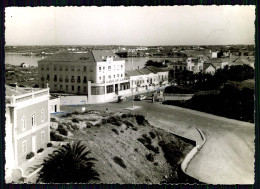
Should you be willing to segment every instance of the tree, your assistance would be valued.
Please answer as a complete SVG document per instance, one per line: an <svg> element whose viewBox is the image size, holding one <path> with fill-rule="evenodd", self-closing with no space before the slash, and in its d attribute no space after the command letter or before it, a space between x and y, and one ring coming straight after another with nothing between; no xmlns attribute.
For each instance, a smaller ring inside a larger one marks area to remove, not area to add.
<svg viewBox="0 0 260 189"><path fill-rule="evenodd" d="M86 146L81 144L79 142L72 145L69 144L61 147L60 149L55 151L46 158L42 164L43 167L39 173L37 182L46 183L87 183L92 180L99 180L99 175L94 169L94 165L93 161L97 160L94 158L89 158L88 156L91 152L86 150Z"/></svg>

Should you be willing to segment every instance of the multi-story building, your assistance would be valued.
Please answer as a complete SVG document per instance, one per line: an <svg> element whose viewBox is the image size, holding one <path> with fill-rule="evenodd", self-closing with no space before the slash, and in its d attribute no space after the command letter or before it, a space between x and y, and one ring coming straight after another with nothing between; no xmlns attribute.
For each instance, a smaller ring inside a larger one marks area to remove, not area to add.
<svg viewBox="0 0 260 189"><path fill-rule="evenodd" d="M13 169L16 169L26 161L26 157L28 153L33 152L36 154L38 149L47 147L45 146L50 140L50 128L49 99L49 89L27 89L16 87L6 86L6 113L5 111L6 122L5 126L6 128L6 136L5 140L6 148L6 162L5 166L6 172L6 176L7 180L11 177Z"/></svg>
<svg viewBox="0 0 260 189"><path fill-rule="evenodd" d="M48 82L51 92L62 92L83 95L88 95L88 103L104 102L116 98L116 96L122 94L127 93L130 88L130 83L125 77L125 60L123 60L116 55L110 50L95 50L85 53L59 53L39 61L38 66L40 79L39 86L45 88Z"/></svg>

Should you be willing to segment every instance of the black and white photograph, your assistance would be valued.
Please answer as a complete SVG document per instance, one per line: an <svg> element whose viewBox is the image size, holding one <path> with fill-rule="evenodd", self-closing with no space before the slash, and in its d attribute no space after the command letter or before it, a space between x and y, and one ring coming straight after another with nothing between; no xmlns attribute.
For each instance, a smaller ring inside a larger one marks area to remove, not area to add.
<svg viewBox="0 0 260 189"><path fill-rule="evenodd" d="M84 183L97 184L255 184L255 10L255 6L210 5L212 6L125 6L40 7L5 7L5 139L5 182L16 184Z"/></svg>

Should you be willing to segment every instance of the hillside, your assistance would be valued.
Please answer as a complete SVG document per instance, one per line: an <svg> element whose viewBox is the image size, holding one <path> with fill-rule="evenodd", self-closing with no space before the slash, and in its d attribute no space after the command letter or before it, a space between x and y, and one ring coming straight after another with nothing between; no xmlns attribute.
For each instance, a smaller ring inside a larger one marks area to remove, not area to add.
<svg viewBox="0 0 260 189"><path fill-rule="evenodd" d="M180 172L179 167L184 157L194 146L177 138L173 135L162 130L154 127L150 124L147 121L143 116L137 115L117 113L110 113L95 111L89 111L84 113L80 113L76 112L59 117L61 118L53 117L52 119L51 134L52 140L75 141L81 141L87 145L88 149L92 151L91 155L97 159L95 168L100 175L100 180L96 183L118 183L122 184L141 183L149 183L158 184L164 182L180 182L184 180L187 182L194 182L194 180L188 178L184 175L180 176Z"/></svg>

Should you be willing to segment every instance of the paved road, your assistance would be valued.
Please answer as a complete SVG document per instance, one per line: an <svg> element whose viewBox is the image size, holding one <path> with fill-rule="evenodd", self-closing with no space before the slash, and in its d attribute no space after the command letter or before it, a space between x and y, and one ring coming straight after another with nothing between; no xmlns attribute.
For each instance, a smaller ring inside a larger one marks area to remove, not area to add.
<svg viewBox="0 0 260 189"><path fill-rule="evenodd" d="M207 183L216 184L254 184L254 125L249 123L229 119L205 113L173 106L164 105L157 103L152 103L149 101L143 101L139 102L134 102L136 106L142 107L133 111L136 113L140 113L146 116L150 123L156 126L169 131L178 129L182 129L194 127L201 129L206 136L207 140L200 152L193 158L188 166L187 171L189 175ZM120 103L109 103L97 105L86 105L87 109L105 110L107 107L109 111L129 112L125 110L123 108L131 106L131 101ZM63 111L72 111L81 107L63 107Z"/></svg>

